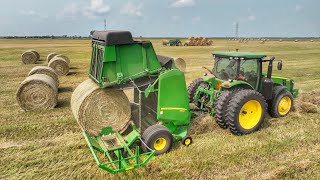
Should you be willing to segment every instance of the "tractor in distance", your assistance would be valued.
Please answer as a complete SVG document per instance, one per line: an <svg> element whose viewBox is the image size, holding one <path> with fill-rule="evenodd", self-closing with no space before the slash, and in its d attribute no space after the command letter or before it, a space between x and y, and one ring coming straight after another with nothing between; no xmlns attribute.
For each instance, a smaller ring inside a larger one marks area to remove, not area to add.
<svg viewBox="0 0 320 180"><path fill-rule="evenodd" d="M188 93L189 101L195 104L197 107L213 116L220 127L225 129L229 128L232 133L238 135L242 135L251 133L259 129L264 122L267 110L272 118L285 117L293 108L293 98L298 95L298 89L294 88L294 80L277 75L272 74L273 63L276 58L265 59L266 55L262 54L240 52L213 52L215 62L212 70L203 66L211 75L205 73L203 78L196 79L188 86ZM267 72L263 72L263 63L268 63ZM277 69L282 70L282 61L278 61Z"/></svg>
<svg viewBox="0 0 320 180"><path fill-rule="evenodd" d="M180 39L170 39L167 44L169 46L182 46L182 43Z"/></svg>

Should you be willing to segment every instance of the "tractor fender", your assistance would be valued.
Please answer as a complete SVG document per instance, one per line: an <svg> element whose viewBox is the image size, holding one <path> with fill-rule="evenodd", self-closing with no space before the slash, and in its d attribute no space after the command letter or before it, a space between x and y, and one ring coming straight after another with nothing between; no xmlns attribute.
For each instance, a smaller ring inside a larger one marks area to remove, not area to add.
<svg viewBox="0 0 320 180"><path fill-rule="evenodd" d="M278 96L278 94L287 89L286 88L285 86L275 86L273 90L273 95L272 99L273 99Z"/></svg>
<svg viewBox="0 0 320 180"><path fill-rule="evenodd" d="M222 83L221 87L225 89L228 89L236 87L240 87L244 89L254 89L254 87L253 87L248 83L243 81L233 80L234 81L229 82L231 81L226 81L223 83Z"/></svg>

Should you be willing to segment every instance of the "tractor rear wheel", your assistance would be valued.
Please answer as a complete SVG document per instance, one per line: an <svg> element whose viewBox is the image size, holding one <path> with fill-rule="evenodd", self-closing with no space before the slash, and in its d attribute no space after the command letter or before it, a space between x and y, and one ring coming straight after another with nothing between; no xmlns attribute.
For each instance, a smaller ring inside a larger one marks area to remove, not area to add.
<svg viewBox="0 0 320 180"><path fill-rule="evenodd" d="M165 153L169 151L170 151L171 148L173 143L173 136L169 130L164 126L160 125L154 125L147 128L142 135L143 141L144 139L144 143L142 143L142 150L145 152L147 152L151 150L149 149L156 150L156 155L164 154Z"/></svg>
<svg viewBox="0 0 320 180"><path fill-rule="evenodd" d="M214 104L215 108L216 116L215 114L215 119L217 123L221 128L226 129L228 128L227 114L227 110L229 103L231 99L237 92L241 90L242 89L236 88L234 89L227 89L223 90L219 96L217 98Z"/></svg>
<svg viewBox="0 0 320 180"><path fill-rule="evenodd" d="M203 80L202 78L198 78L198 79L193 80L191 83L188 87L188 94L189 102L193 102L193 99L198 88L202 82Z"/></svg>
<svg viewBox="0 0 320 180"><path fill-rule="evenodd" d="M283 91L281 91L272 101L269 105L269 113L271 117L276 118L283 117L287 115L292 111L293 105L293 97L291 93L285 90Z"/></svg>
<svg viewBox="0 0 320 180"><path fill-rule="evenodd" d="M239 135L248 134L257 131L262 125L264 121L266 112L267 105L264 98L261 94L254 90L242 90L236 93L230 102L228 108L228 112L227 117L230 131L234 134Z"/></svg>

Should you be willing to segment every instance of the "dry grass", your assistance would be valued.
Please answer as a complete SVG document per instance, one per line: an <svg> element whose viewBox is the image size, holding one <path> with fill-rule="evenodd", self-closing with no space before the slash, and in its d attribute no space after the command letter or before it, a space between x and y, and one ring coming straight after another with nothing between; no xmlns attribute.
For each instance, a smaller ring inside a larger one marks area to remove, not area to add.
<svg viewBox="0 0 320 180"><path fill-rule="evenodd" d="M70 109L70 97L75 87L86 79L89 65L90 53L90 41L86 40L0 40L0 146L0 179L49 179L92 179L192 179L290 179L294 178L303 179L320 179L320 113L306 113L298 108L296 112L283 119L273 119L269 118L263 129L253 134L240 137L232 135L229 131L220 129L211 118L206 116L195 119L191 131L193 135L194 144L187 148L176 142L171 153L153 158L146 167L116 175L112 175L97 168L83 137ZM161 45L161 40L153 40L157 54L183 58L187 64L186 77L189 84L193 78L201 77L204 71L201 65L212 66L211 51L232 50L238 48L242 51L251 51L265 53L283 60L284 68L282 72L274 71L276 73L285 75L294 79L302 94L296 104L311 103L319 108L319 103L315 99L320 96L317 90L320 84L320 41L310 42L269 41L263 45L256 41L250 41L246 43L241 43L225 40L214 40L214 46L204 47L165 47ZM60 77L59 100L58 107L52 110L27 112L21 112L15 98L15 92L21 81L25 78L32 67L39 65L47 65L46 58L47 54L54 51L67 55L71 60L69 76ZM31 48L36 49L41 55L42 61L35 65L22 65L20 55L23 51Z"/></svg>

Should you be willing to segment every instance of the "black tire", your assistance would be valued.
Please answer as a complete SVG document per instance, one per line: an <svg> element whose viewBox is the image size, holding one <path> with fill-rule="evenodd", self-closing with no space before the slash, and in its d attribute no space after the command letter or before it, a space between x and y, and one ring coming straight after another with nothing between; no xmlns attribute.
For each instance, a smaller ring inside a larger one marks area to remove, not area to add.
<svg viewBox="0 0 320 180"><path fill-rule="evenodd" d="M229 104L227 111L228 111L227 118L229 126L230 131L234 134L236 135L240 135L249 134L256 131L261 128L262 125L264 121L267 107L267 105L263 96L258 92L254 90L242 90L238 92L237 92L232 99ZM250 102L249 101L255 105L256 105L256 107L252 109L242 109L242 108L250 106L249 105L245 103ZM240 113L247 118L252 118L248 120L252 122L251 123L246 120L240 120L246 118L240 118ZM255 120L251 117L255 115L257 115L256 120ZM258 113L259 114L254 114L254 112ZM257 111L251 111L253 110L259 110ZM250 124L248 125L244 124L246 123ZM258 112L261 110L261 113Z"/></svg>
<svg viewBox="0 0 320 180"><path fill-rule="evenodd" d="M146 147L146 145L153 150L156 150L156 154L154 155L158 155L163 154L170 151L171 148L173 143L173 136L169 130L164 126L160 125L154 125L147 128L142 135L142 137L144 141L144 143L142 143L142 150L145 152L151 151ZM162 147L161 145L160 149L157 149L156 145L157 141L162 141L163 143L165 139L165 144L160 143L164 146Z"/></svg>
<svg viewBox="0 0 320 180"><path fill-rule="evenodd" d="M191 83L188 87L188 94L189 102L193 102L193 99L198 88L202 82L203 80L202 78L198 78L198 79L193 80Z"/></svg>
<svg viewBox="0 0 320 180"><path fill-rule="evenodd" d="M241 90L240 88L235 88L233 89L227 89L223 90L219 96L217 98L214 103L215 109L214 109L216 113L215 115L215 119L217 123L221 128L226 129L228 128L227 111L228 106L231 99L237 92Z"/></svg>
<svg viewBox="0 0 320 180"><path fill-rule="evenodd" d="M273 99L269 104L269 108L268 108L270 116L274 118L284 117L288 115L293 109L294 105L293 97L291 93L285 90L282 91L276 95ZM288 99L286 100L290 101L290 106L289 108L284 110L284 112L279 112L279 110L278 108L281 100L283 100L284 99Z"/></svg>

